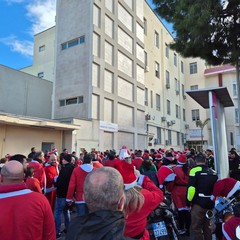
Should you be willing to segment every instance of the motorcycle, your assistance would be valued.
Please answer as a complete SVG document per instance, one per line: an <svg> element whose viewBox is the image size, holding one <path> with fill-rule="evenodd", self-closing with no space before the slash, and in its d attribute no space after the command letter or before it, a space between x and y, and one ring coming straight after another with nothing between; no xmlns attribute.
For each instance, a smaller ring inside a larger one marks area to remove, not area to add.
<svg viewBox="0 0 240 240"><path fill-rule="evenodd" d="M164 200L164 201L160 203L158 207L153 211L151 213L148 218L147 228L149 232L151 240L169 240L171 239L178 240L178 229L177 224L176 215L172 207L171 206L171 202L166 196Z"/></svg>
<svg viewBox="0 0 240 240"><path fill-rule="evenodd" d="M221 197L220 197L216 200L214 209L212 210L208 210L206 214L206 217L212 221L211 225L212 225L213 232L215 232L217 240L218 239L222 239L222 225L223 223L228 221L233 215L234 217L234 208L237 203L239 203L239 197L240 195L239 194L231 198Z"/></svg>

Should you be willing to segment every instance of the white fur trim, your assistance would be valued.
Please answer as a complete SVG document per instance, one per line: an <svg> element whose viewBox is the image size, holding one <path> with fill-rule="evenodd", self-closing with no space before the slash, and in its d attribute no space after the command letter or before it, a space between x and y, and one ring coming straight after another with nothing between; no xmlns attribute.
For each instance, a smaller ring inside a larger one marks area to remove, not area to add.
<svg viewBox="0 0 240 240"><path fill-rule="evenodd" d="M222 226L222 232L224 236L226 239L227 240L232 240L227 233L224 228L225 223L223 223Z"/></svg>
<svg viewBox="0 0 240 240"><path fill-rule="evenodd" d="M137 185L137 182L135 181L129 184L124 184L125 188L125 190L131 189L132 188Z"/></svg>
<svg viewBox="0 0 240 240"><path fill-rule="evenodd" d="M32 191L28 189L22 189L24 190L14 191L15 192L1 193L0 195L0 199L4 199L5 198L18 196L31 193Z"/></svg>
<svg viewBox="0 0 240 240"><path fill-rule="evenodd" d="M234 186L229 193L228 192L227 198L231 197L237 190L240 190L240 182L238 181L237 181Z"/></svg>
<svg viewBox="0 0 240 240"><path fill-rule="evenodd" d="M80 169L81 167L83 171L84 170L86 172L91 172L93 169L93 165L89 164L82 164L81 166L80 164Z"/></svg>
<svg viewBox="0 0 240 240"><path fill-rule="evenodd" d="M215 196L213 195L211 195L210 199L213 201L215 201Z"/></svg>
<svg viewBox="0 0 240 240"><path fill-rule="evenodd" d="M171 182L175 180L175 178L176 174L172 173L170 174L166 177L164 181L167 182Z"/></svg>
<svg viewBox="0 0 240 240"><path fill-rule="evenodd" d="M141 186L142 186L144 178L144 174L143 176L142 173L138 179L137 184Z"/></svg>

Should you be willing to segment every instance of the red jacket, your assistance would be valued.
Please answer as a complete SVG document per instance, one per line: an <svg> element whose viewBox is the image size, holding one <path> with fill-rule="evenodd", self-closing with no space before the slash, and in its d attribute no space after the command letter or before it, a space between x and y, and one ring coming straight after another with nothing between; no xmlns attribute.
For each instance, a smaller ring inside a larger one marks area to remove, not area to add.
<svg viewBox="0 0 240 240"><path fill-rule="evenodd" d="M173 168L173 172L176 174L175 179L173 183L168 184L167 189L170 193L171 191L173 201L176 208L179 210L187 209L186 200L187 191L187 187L189 176L186 176L182 169L182 167L181 165L177 165L177 166Z"/></svg>
<svg viewBox="0 0 240 240"><path fill-rule="evenodd" d="M1 208L0 221L0 233L1 239L10 240L14 239L21 240L44 240L42 239L51 240L55 240L56 238L55 225L53 216L52 211L48 202L44 195L34 192L28 189L26 189L25 184L14 184L10 185L0 185L0 204Z"/></svg>
<svg viewBox="0 0 240 240"><path fill-rule="evenodd" d="M231 239L231 240L235 239L236 229L237 227L240 223L240 218L234 216L229 219L229 220L224 223L223 222L222 229L223 235L222 240L227 240Z"/></svg>
<svg viewBox="0 0 240 240"><path fill-rule="evenodd" d="M103 164L98 161L93 161L92 164L93 162L93 167L97 169L98 168L104 167L103 166Z"/></svg>
<svg viewBox="0 0 240 240"><path fill-rule="evenodd" d="M75 202L78 203L82 203L84 202L83 197L83 192L84 182L86 177L90 172L94 170L93 165L89 164L83 164L76 168L74 168L69 184L68 189L66 200L67 201L72 201L73 199L74 193L76 192L75 198Z"/></svg>
<svg viewBox="0 0 240 240"><path fill-rule="evenodd" d="M40 187L43 188L45 188L46 184L46 179L45 172L43 166L43 165L36 161L32 160L29 164L28 167L33 167L34 169L34 177L38 179L40 183Z"/></svg>
<svg viewBox="0 0 240 240"><path fill-rule="evenodd" d="M40 183L38 179L37 178L29 177L27 178L26 179L26 188L36 192L42 193L42 191L40 187Z"/></svg>
<svg viewBox="0 0 240 240"><path fill-rule="evenodd" d="M110 167L114 167L115 169L115 166L119 164L120 161L121 163L121 160L117 158L115 158L112 160L108 159L107 161L106 159L105 166Z"/></svg>
<svg viewBox="0 0 240 240"><path fill-rule="evenodd" d="M138 235L144 232L144 234L141 240L146 240L150 239L148 231L146 230L147 220L147 216L163 201L164 197L163 192L157 187L155 185L147 176L144 176L141 193L143 194L145 200L143 205L140 211L134 212L130 214L129 215L126 219L126 225L124 235L128 237L133 237Z"/></svg>
<svg viewBox="0 0 240 240"><path fill-rule="evenodd" d="M140 157L135 157L132 161L133 165L136 167L137 171L141 165L143 161L144 160Z"/></svg>

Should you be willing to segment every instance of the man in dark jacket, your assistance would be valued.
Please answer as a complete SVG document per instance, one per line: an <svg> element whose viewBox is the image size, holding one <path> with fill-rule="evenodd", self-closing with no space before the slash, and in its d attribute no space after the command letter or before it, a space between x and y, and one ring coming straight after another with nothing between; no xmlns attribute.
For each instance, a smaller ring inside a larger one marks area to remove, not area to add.
<svg viewBox="0 0 240 240"><path fill-rule="evenodd" d="M240 181L240 157L237 153L236 150L231 150L230 152L229 161L229 165L230 177L235 179L239 181Z"/></svg>
<svg viewBox="0 0 240 240"><path fill-rule="evenodd" d="M56 192L57 197L56 201L55 212L55 218L56 234L56 238L60 238L61 236L61 219L62 213L64 214L65 226L65 230L64 230L66 233L69 224L70 218L70 214L67 208L66 203L66 199L68 188L69 183L74 167L70 164L72 159L72 155L71 154L67 154L62 156L62 167L58 177L57 178L55 185L57 189Z"/></svg>
<svg viewBox="0 0 240 240"><path fill-rule="evenodd" d="M189 176L188 186L187 193L187 205L192 205L191 212L192 228L194 239L199 240L205 239L206 240L212 240L212 235L210 225L210 220L206 218L206 212L214 207L214 203L211 201L211 197L213 190L214 185L218 178L216 172L212 169L206 166L206 156L201 153L196 155L195 161L197 166L191 169Z"/></svg>
<svg viewBox="0 0 240 240"><path fill-rule="evenodd" d="M124 194L123 190L124 188L122 176L120 174L116 169L108 167L102 167L88 174L85 180L84 185L84 198L89 210L89 214L84 216L77 217L71 221L69 226L67 235L65 240L76 240L80 239L95 240L119 240L130 239L124 237L124 231L125 223L122 211L124 203Z"/></svg>

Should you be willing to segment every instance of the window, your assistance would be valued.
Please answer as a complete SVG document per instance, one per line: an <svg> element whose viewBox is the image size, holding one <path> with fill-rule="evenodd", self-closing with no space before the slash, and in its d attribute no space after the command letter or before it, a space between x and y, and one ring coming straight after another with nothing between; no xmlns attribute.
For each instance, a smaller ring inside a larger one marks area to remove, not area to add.
<svg viewBox="0 0 240 240"><path fill-rule="evenodd" d="M167 70L166 72L166 88L169 89L170 87L170 74Z"/></svg>
<svg viewBox="0 0 240 240"><path fill-rule="evenodd" d="M179 94L180 84L180 83L175 77L175 89L177 96Z"/></svg>
<svg viewBox="0 0 240 240"><path fill-rule="evenodd" d="M144 29L144 34L147 35L147 19L145 18L143 19Z"/></svg>
<svg viewBox="0 0 240 240"><path fill-rule="evenodd" d="M235 112L235 123L238 124L239 122L239 118L238 109L236 107Z"/></svg>
<svg viewBox="0 0 240 240"><path fill-rule="evenodd" d="M147 65L148 67L148 55L146 51L144 51L144 57L145 69L146 67Z"/></svg>
<svg viewBox="0 0 240 240"><path fill-rule="evenodd" d="M184 108L183 111L183 121L186 121L186 112Z"/></svg>
<svg viewBox="0 0 240 240"><path fill-rule="evenodd" d="M159 111L160 111L160 95L158 94L156 94L156 110Z"/></svg>
<svg viewBox="0 0 240 240"><path fill-rule="evenodd" d="M185 96L185 88L183 84L182 85L182 96Z"/></svg>
<svg viewBox="0 0 240 240"><path fill-rule="evenodd" d="M176 135L177 143L178 147L180 144L180 133L178 132L176 132L177 137Z"/></svg>
<svg viewBox="0 0 240 240"><path fill-rule="evenodd" d="M233 132L230 132L230 145L234 145Z"/></svg>
<svg viewBox="0 0 240 240"><path fill-rule="evenodd" d="M190 74L196 74L197 72L197 62L193 62L195 63L191 63L189 64L190 68Z"/></svg>
<svg viewBox="0 0 240 240"><path fill-rule="evenodd" d="M160 72L160 67L158 62L155 62L155 76L159 78L160 77L160 73L159 70Z"/></svg>
<svg viewBox="0 0 240 240"><path fill-rule="evenodd" d="M39 52L45 51L45 45L43 45L39 47Z"/></svg>
<svg viewBox="0 0 240 240"><path fill-rule="evenodd" d="M176 118L180 118L180 111L179 113L180 108L176 103L175 107L176 113Z"/></svg>
<svg viewBox="0 0 240 240"><path fill-rule="evenodd" d="M194 109L196 110L192 110L192 121L196 121L200 119L199 114L199 109Z"/></svg>
<svg viewBox="0 0 240 240"><path fill-rule="evenodd" d="M159 35L155 30L154 39L154 45L159 48Z"/></svg>
<svg viewBox="0 0 240 240"><path fill-rule="evenodd" d="M165 55L168 59L169 57L169 47L166 43L165 45Z"/></svg>
<svg viewBox="0 0 240 240"><path fill-rule="evenodd" d="M40 78L44 78L44 72L39 72L37 76Z"/></svg>
<svg viewBox="0 0 240 240"><path fill-rule="evenodd" d="M190 89L193 90L198 90L198 85L194 85L190 86Z"/></svg>
<svg viewBox="0 0 240 240"><path fill-rule="evenodd" d="M238 93L237 88L237 84L235 83L233 83L233 96L236 97L238 96L237 91Z"/></svg>
<svg viewBox="0 0 240 240"><path fill-rule="evenodd" d="M184 73L184 68L183 61L181 61L181 73Z"/></svg>
<svg viewBox="0 0 240 240"><path fill-rule="evenodd" d="M157 127L157 135L158 143L161 144L162 140L161 128L159 127Z"/></svg>
<svg viewBox="0 0 240 240"><path fill-rule="evenodd" d="M168 144L171 145L172 143L172 137L171 130L168 130Z"/></svg>
<svg viewBox="0 0 240 240"><path fill-rule="evenodd" d="M85 36L81 36L81 37L71 40L62 44L61 45L62 50L64 50L71 47L81 44L85 42Z"/></svg>
<svg viewBox="0 0 240 240"><path fill-rule="evenodd" d="M170 115L171 113L171 109L170 102L171 101L167 100L167 114Z"/></svg>
<svg viewBox="0 0 240 240"><path fill-rule="evenodd" d="M64 106L78 104L83 103L83 96L78 96L80 97L76 97L67 99L62 99L59 101L60 105L60 106Z"/></svg>
<svg viewBox="0 0 240 240"><path fill-rule="evenodd" d="M177 66L177 56L175 52L174 55L174 65Z"/></svg>
<svg viewBox="0 0 240 240"><path fill-rule="evenodd" d="M145 106L148 106L148 90L149 89L145 88Z"/></svg>
<svg viewBox="0 0 240 240"><path fill-rule="evenodd" d="M151 108L153 108L153 93L154 92L150 91L150 99L151 103L150 101L151 105Z"/></svg>

